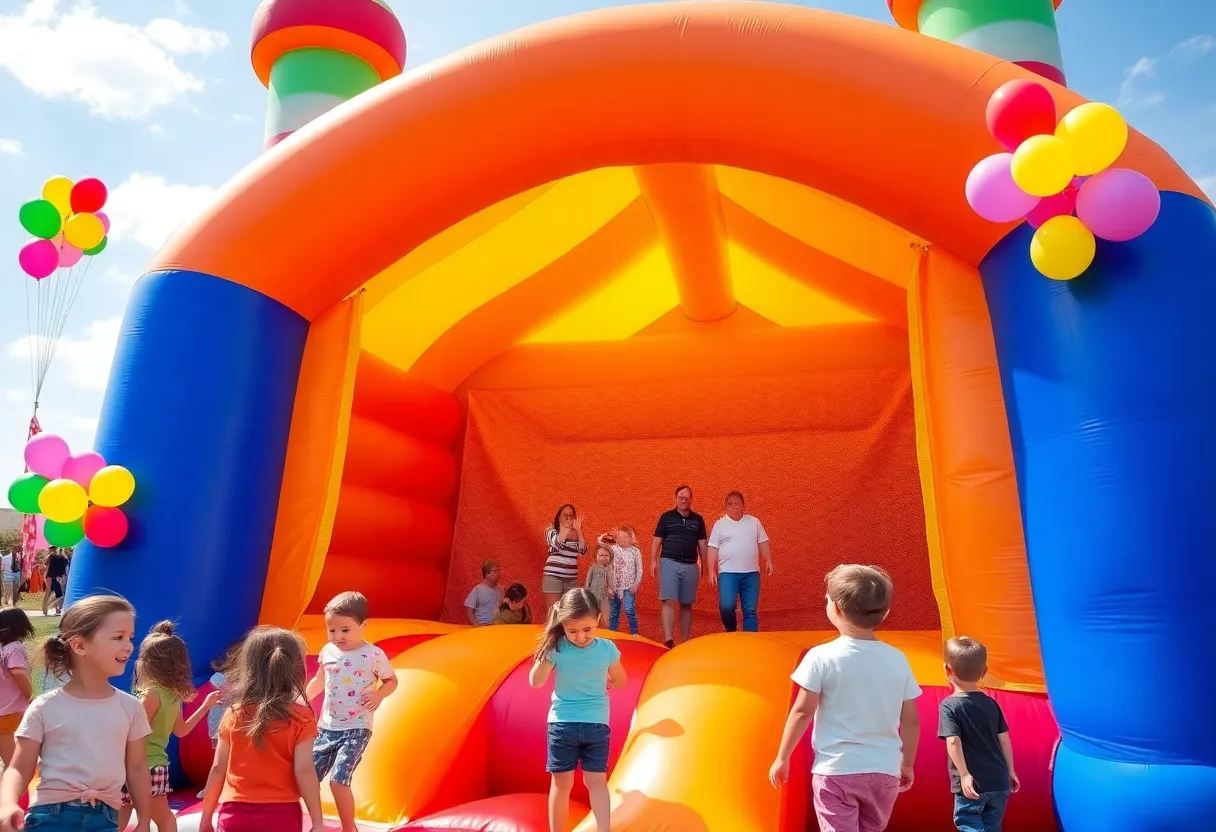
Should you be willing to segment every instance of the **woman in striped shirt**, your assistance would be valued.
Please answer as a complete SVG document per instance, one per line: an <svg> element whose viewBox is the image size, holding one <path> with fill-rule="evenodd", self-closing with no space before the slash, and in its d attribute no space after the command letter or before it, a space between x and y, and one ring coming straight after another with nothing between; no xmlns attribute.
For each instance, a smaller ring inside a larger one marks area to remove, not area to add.
<svg viewBox="0 0 1216 832"><path fill-rule="evenodd" d="M578 517L574 505L566 504L559 508L552 525L547 531L548 554L542 577L542 592L545 600L546 612L557 603L565 592L578 586L578 556L587 552L587 546L582 533L582 519Z"/></svg>

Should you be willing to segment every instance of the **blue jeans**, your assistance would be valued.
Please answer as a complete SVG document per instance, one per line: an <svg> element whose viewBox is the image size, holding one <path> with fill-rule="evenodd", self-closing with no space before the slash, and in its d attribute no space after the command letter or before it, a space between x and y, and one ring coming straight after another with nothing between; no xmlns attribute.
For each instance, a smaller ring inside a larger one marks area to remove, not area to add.
<svg viewBox="0 0 1216 832"><path fill-rule="evenodd" d="M580 764L584 773L607 773L610 752L610 726L600 723L547 723L547 756L546 769L549 774L556 774L574 771Z"/></svg>
<svg viewBox="0 0 1216 832"><path fill-rule="evenodd" d="M638 635L638 625L635 607L635 600L632 591L626 590L623 593L623 599L615 595L610 599L609 622L608 630L616 632L618 628L621 610L623 605L628 621L631 635Z"/></svg>
<svg viewBox="0 0 1216 832"><path fill-rule="evenodd" d="M1001 832L1003 818L1010 791L985 792L979 793L978 799L973 800L961 794L955 794L955 825L960 832Z"/></svg>
<svg viewBox="0 0 1216 832"><path fill-rule="evenodd" d="M743 608L743 630L747 632L758 632L757 608L760 589L760 572L744 573L720 573L718 577L719 601L721 619L727 632L734 632L737 628L736 602Z"/></svg>
<svg viewBox="0 0 1216 832"><path fill-rule="evenodd" d="M25 818L25 829L43 832L117 832L118 811L106 804L98 803L91 805L78 801L40 805L31 808Z"/></svg>

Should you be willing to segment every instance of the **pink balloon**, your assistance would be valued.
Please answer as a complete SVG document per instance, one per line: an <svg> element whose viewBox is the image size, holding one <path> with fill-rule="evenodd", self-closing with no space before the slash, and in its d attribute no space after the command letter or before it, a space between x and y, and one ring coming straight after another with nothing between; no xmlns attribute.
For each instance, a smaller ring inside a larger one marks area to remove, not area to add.
<svg viewBox="0 0 1216 832"><path fill-rule="evenodd" d="M106 235L108 235L111 227L111 223L107 213L98 211L95 215L102 223Z"/></svg>
<svg viewBox="0 0 1216 832"><path fill-rule="evenodd" d="M1077 188L1070 186L1058 194L1042 198L1033 210L1027 215L1026 220L1031 227L1036 229L1049 220L1057 216L1068 216L1074 213L1077 193Z"/></svg>
<svg viewBox="0 0 1216 832"><path fill-rule="evenodd" d="M50 480L60 478L64 467L71 456L67 442L56 434L42 433L30 439L25 447L24 456L27 467L33 472Z"/></svg>
<svg viewBox="0 0 1216 832"><path fill-rule="evenodd" d="M1108 241L1121 242L1130 240L1141 235L1153 225L1160 211L1160 194L1153 182L1141 173L1127 169L1116 168L1103 171L1091 177L1082 185L1077 198L1077 217L1095 236Z"/></svg>
<svg viewBox="0 0 1216 832"><path fill-rule="evenodd" d="M105 467L107 463L99 453L93 451L89 451L82 454L73 456L64 464L61 474L61 478L75 481L87 490L91 481L98 471Z"/></svg>
<svg viewBox="0 0 1216 832"><path fill-rule="evenodd" d="M53 273L59 264L59 249L53 241L39 239L26 244L19 252L19 264L25 273L38 281Z"/></svg>
<svg viewBox="0 0 1216 832"><path fill-rule="evenodd" d="M59 243L59 266L62 268L70 268L76 265L83 257L83 251L66 242Z"/></svg>
<svg viewBox="0 0 1216 832"><path fill-rule="evenodd" d="M1013 222L1024 218L1038 203L1038 198L1024 192L1013 180L1010 168L1012 153L1000 153L988 157L977 164L968 176L966 184L966 197L973 210L986 220L997 223Z"/></svg>

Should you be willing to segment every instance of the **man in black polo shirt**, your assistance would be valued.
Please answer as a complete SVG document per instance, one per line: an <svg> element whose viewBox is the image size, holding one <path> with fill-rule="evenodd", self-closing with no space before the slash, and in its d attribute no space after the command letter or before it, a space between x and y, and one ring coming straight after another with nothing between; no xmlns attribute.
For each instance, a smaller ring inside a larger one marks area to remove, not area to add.
<svg viewBox="0 0 1216 832"><path fill-rule="evenodd" d="M704 518L691 510L692 489L684 484L675 491L676 507L661 515L656 526L651 550L651 575L659 571L663 629L667 648L674 647L673 636L677 604L679 608L682 641L689 640L692 623L692 606L695 601L700 575L697 559L704 559L707 552L707 532Z"/></svg>

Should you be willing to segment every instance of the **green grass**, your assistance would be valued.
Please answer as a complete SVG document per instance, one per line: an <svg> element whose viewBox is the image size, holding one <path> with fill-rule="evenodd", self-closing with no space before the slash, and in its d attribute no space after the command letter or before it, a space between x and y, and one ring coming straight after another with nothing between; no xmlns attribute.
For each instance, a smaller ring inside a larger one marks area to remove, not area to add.
<svg viewBox="0 0 1216 832"><path fill-rule="evenodd" d="M33 685L33 692L35 697L42 693L42 667L39 653L44 640L58 631L60 619L58 616L30 616L30 620L36 633L25 643L28 651L31 664L31 677ZM27 611L41 612L41 594L24 593L17 606Z"/></svg>

